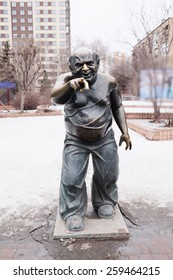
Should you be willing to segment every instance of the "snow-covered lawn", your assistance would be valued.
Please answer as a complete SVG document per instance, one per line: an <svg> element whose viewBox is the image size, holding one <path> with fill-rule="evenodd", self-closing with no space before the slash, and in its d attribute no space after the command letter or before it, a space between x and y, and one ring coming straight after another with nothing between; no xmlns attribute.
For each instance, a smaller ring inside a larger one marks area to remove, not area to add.
<svg viewBox="0 0 173 280"><path fill-rule="evenodd" d="M61 168L63 144L65 133L63 116L53 116L49 117L40 117L10 118L0 119L0 209L5 215L14 211L24 211L26 206L26 209L34 207L42 208L52 204L58 204L58 192ZM142 136L130 130L130 133L133 144L133 150L124 151L125 145L119 148L120 166L120 174L118 183L119 187L119 197L120 201L132 203L136 200L142 200L160 205L167 205L173 202L173 141L148 141ZM90 182L92 174L92 166L90 163L87 179L89 198L90 196ZM115 132L117 143L119 140L120 132L115 124L113 126Z"/></svg>

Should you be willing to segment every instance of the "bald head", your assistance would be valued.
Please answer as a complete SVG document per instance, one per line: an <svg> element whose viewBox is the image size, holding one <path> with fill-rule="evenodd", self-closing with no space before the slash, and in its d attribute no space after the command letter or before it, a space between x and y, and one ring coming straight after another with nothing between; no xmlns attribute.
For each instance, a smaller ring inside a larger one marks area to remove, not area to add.
<svg viewBox="0 0 173 280"><path fill-rule="evenodd" d="M95 79L96 78L100 60L98 55L95 52L88 48L82 47L74 51L70 58L69 59L70 64L69 67L72 73L75 78L83 77L90 83L92 83Z"/></svg>
<svg viewBox="0 0 173 280"><path fill-rule="evenodd" d="M88 48L84 47L81 47L79 48L73 52L70 58L69 59L71 65L71 61L72 61L76 58L81 58L79 59L83 60L87 57L89 57L87 56L91 57L96 60L99 65L100 60L99 56L95 52Z"/></svg>

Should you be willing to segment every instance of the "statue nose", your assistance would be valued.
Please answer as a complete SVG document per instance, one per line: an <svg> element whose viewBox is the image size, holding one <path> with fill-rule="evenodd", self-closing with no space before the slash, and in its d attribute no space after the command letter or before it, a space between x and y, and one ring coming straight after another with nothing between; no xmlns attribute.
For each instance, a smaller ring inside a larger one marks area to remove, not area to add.
<svg viewBox="0 0 173 280"><path fill-rule="evenodd" d="M85 63L82 68L83 71L88 71L89 68L88 67Z"/></svg>

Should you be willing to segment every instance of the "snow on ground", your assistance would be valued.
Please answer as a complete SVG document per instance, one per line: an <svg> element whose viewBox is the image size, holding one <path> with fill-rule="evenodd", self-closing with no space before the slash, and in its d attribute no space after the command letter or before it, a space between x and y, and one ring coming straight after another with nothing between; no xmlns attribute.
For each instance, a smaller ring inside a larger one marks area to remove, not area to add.
<svg viewBox="0 0 173 280"><path fill-rule="evenodd" d="M0 210L7 214L17 209L23 211L26 209L34 207L45 207L52 204L58 204L58 192L61 169L63 144L65 133L63 116L52 116L48 117L8 118L0 119L0 130L1 134L0 141ZM130 133L134 148L130 151L125 151L125 144L119 148L120 168L120 174L118 183L119 189L119 200L125 202L134 203L134 200L142 200L160 205L168 205L173 202L173 174L172 170L173 166L173 141L151 141L147 140L142 136L130 130ZM90 182L92 174L92 166L90 163L87 177L88 193L90 198ZM114 125L115 136L118 143L120 134L116 125Z"/></svg>

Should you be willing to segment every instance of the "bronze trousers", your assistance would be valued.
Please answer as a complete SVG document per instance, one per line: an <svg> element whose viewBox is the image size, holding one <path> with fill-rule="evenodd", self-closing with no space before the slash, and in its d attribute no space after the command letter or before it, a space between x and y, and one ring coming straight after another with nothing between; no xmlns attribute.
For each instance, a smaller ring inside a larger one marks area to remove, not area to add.
<svg viewBox="0 0 173 280"><path fill-rule="evenodd" d="M90 142L81 140L75 136L67 133L64 143L63 159L60 188L59 205L59 211L61 216L65 221L70 216L77 214L84 216L87 208L87 192L85 179L87 173L89 158L90 154L92 156L93 166L93 174L91 188L91 198L93 207L96 214L99 207L104 204L110 204L114 207L118 202L118 190L116 182L117 182L119 171L119 161L116 142L114 138L114 133L112 128L104 137L97 141Z"/></svg>

